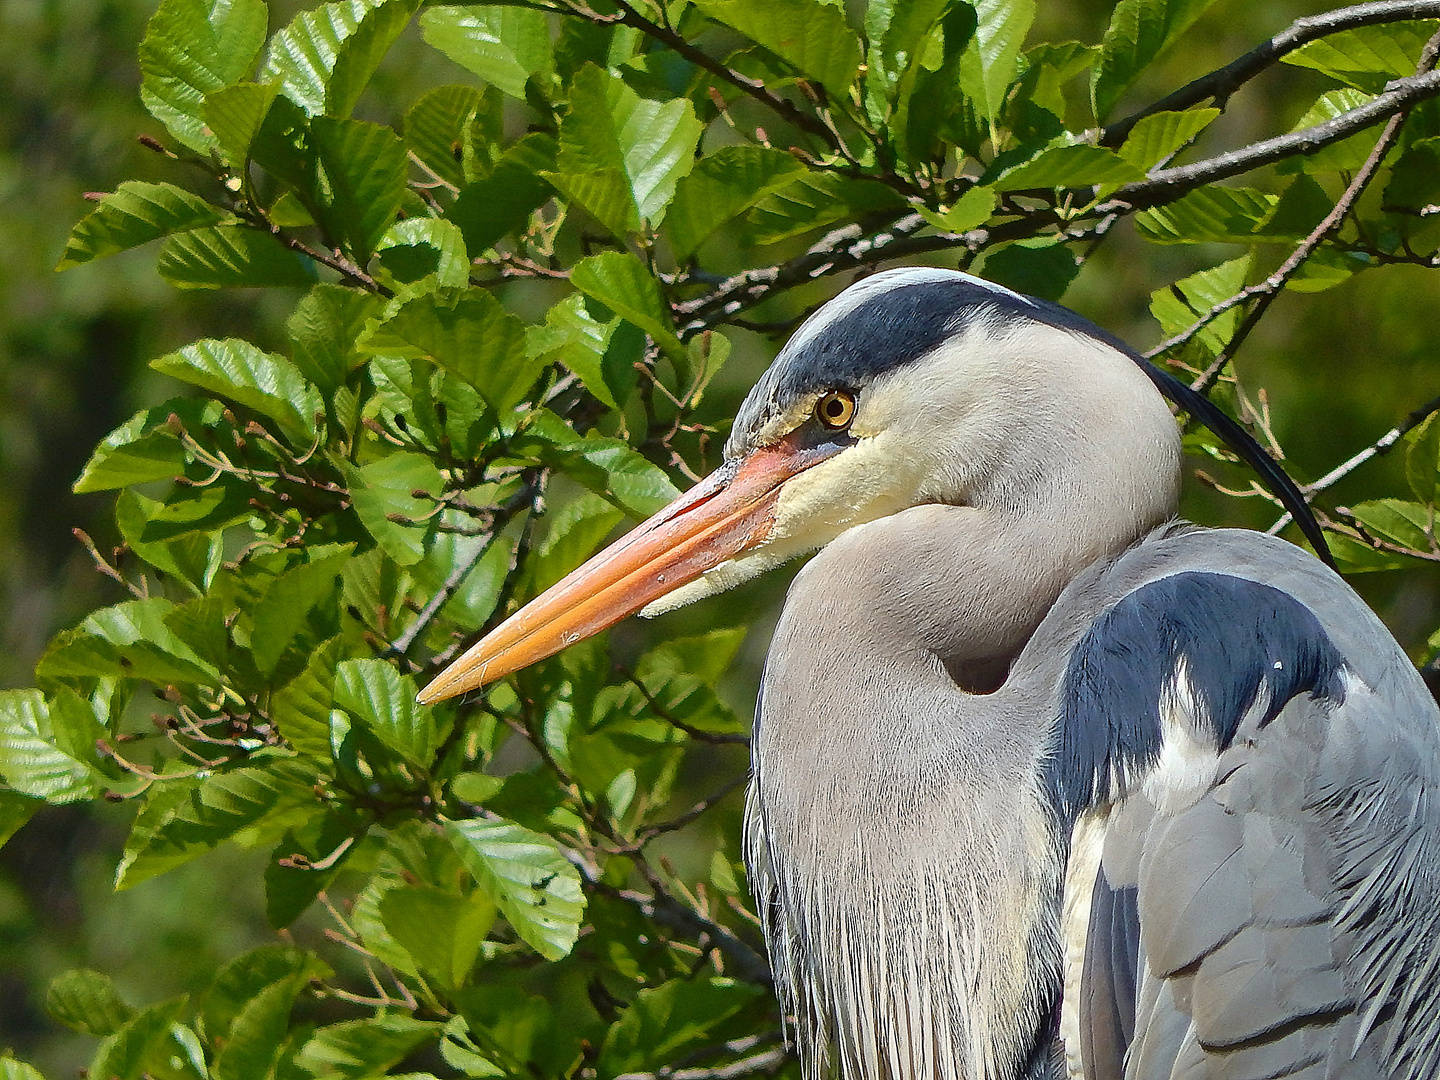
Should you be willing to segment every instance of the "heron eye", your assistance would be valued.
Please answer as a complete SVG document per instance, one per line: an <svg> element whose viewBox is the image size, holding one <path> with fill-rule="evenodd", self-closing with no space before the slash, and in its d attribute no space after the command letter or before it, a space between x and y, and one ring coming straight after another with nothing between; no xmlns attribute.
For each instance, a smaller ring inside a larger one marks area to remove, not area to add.
<svg viewBox="0 0 1440 1080"><path fill-rule="evenodd" d="M833 430L838 430L848 427L852 420L856 409L856 403L853 395L844 391L831 391L820 398L815 407L815 417L826 427Z"/></svg>

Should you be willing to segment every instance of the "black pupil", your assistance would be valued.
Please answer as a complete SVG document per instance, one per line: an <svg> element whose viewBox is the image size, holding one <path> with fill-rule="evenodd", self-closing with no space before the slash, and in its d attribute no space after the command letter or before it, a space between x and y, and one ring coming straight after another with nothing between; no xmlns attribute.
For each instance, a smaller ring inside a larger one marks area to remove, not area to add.
<svg viewBox="0 0 1440 1080"><path fill-rule="evenodd" d="M832 398L827 402L826 409L827 414L832 418L837 418L842 415L844 408L843 402L838 398Z"/></svg>

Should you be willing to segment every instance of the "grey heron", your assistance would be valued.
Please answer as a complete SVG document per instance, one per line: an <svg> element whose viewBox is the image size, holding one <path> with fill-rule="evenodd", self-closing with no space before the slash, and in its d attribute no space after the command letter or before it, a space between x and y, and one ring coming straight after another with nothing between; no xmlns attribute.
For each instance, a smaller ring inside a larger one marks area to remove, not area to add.
<svg viewBox="0 0 1440 1080"><path fill-rule="evenodd" d="M661 610L716 593L796 555L819 551L794 579L770 647L757 713L744 847L779 995L808 1080L998 1080L1015 1077L1155 1078L1384 1077L1431 1080L1440 1074L1440 713L1399 645L1341 577L1300 548L1265 534L1176 523L1181 438L1152 371L1121 343L1070 312L950 270L912 269L879 273L844 290L796 332L742 405L720 470L503 623L425 688L423 701L465 693L642 609Z"/></svg>

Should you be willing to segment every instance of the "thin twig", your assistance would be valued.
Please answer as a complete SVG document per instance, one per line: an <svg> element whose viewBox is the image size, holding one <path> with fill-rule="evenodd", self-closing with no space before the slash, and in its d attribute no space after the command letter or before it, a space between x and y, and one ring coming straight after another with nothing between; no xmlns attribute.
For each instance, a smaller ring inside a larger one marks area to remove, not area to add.
<svg viewBox="0 0 1440 1080"><path fill-rule="evenodd" d="M1333 486L1367 462L1388 452L1410 431L1417 427L1432 415L1440 411L1440 395L1411 412L1403 421L1331 471L1310 484L1301 486L1301 490L1308 502L1312 496ZM1286 512L1267 531L1272 534L1278 533L1294 519Z"/></svg>
<svg viewBox="0 0 1440 1080"><path fill-rule="evenodd" d="M1210 98L1222 108L1234 92L1287 55L1310 42L1340 31L1387 22L1440 17L1440 0L1383 0L1339 9L1298 19L1286 29L1224 67L1198 78L1129 116L1101 130L1099 145L1113 147L1123 143L1136 123L1148 116L1167 111L1182 111Z"/></svg>
<svg viewBox="0 0 1440 1080"><path fill-rule="evenodd" d="M1193 388L1202 393L1207 393L1288 281L1319 246L1339 228L1379 170L1385 158L1393 147L1411 108L1405 107L1390 118L1370 154L1333 208L1281 265L1261 283L1246 290L1256 301L1216 358L1194 383ZM1417 65L1417 75L1430 73L1440 52L1440 34L1436 34L1426 45Z"/></svg>
<svg viewBox="0 0 1440 1080"><path fill-rule="evenodd" d="M620 1074L615 1080L730 1080L778 1070L787 1060L787 1051L781 1046L741 1059L727 1065L708 1068L690 1068L676 1069L667 1067L650 1073L632 1073Z"/></svg>
<svg viewBox="0 0 1440 1080"><path fill-rule="evenodd" d="M1121 187L1111 199L1093 209L1098 214L1145 208L1174 200L1198 187L1298 155L1309 155L1386 119L1391 115L1440 93L1440 72L1429 72L1393 81L1386 91L1369 102L1321 124L1266 140L1194 163L1153 172L1146 179Z"/></svg>

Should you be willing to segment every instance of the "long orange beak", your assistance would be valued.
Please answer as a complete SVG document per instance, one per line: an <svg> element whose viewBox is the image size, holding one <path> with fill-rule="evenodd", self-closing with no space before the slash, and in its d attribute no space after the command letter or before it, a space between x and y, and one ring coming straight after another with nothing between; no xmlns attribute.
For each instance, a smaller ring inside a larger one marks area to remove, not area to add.
<svg viewBox="0 0 1440 1080"><path fill-rule="evenodd" d="M780 487L790 478L842 450L838 444L802 447L792 434L769 447L759 448L739 463L723 467L523 607L447 667L419 694L420 703L431 703L474 690L601 631L738 554L763 542L770 534Z"/></svg>

